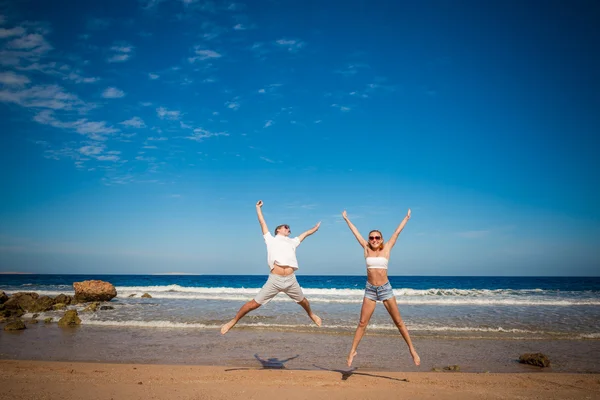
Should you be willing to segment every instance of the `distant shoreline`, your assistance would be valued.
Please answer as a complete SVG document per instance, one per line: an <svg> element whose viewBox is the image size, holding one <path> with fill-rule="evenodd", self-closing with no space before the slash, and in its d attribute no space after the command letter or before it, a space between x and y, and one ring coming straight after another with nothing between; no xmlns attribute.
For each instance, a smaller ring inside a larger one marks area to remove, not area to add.
<svg viewBox="0 0 600 400"><path fill-rule="evenodd" d="M69 273L48 273L26 272L4 272L0 271L0 275L44 275L67 276L88 276L92 277L111 276L208 276L268 276L269 272L258 274L223 274L201 273L170 272L160 273ZM545 276L527 275L514 276L510 275L423 275L411 275L407 274L395 275L390 274L389 277L396 278L401 278L405 277L418 278L422 277L431 278L591 278L595 279L600 278L600 275L592 276L585 276L549 275ZM308 274L304 274L300 271L299 276L310 277L365 277L365 274L326 274L322 275Z"/></svg>

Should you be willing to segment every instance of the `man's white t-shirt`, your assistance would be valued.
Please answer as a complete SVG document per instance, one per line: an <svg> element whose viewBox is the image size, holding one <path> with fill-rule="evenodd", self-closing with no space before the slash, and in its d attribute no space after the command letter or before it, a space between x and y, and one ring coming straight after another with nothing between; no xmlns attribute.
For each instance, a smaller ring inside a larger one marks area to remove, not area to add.
<svg viewBox="0 0 600 400"><path fill-rule="evenodd" d="M291 238L281 235L272 236L271 232L267 232L264 236L265 242L267 246L268 258L268 264L271 270L274 268L274 264L291 267L294 269L298 269L298 264L295 252L300 243L299 237Z"/></svg>

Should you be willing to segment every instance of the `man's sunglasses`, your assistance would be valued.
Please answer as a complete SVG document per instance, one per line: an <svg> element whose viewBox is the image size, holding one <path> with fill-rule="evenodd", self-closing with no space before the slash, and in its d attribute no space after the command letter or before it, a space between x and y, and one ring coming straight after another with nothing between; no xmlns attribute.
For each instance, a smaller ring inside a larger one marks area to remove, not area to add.
<svg viewBox="0 0 600 400"><path fill-rule="evenodd" d="M369 240L380 240L381 238L381 236L369 236Z"/></svg>

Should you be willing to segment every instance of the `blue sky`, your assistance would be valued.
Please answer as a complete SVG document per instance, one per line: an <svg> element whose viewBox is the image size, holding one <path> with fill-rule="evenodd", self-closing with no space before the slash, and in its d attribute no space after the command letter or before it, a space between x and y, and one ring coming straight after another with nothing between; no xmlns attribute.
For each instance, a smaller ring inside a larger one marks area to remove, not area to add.
<svg viewBox="0 0 600 400"><path fill-rule="evenodd" d="M379 228L387 239L410 206L414 214L392 253L390 275L600 275L600 168L597 154L600 149L599 6L592 1L538 3L509 1L352 2L282 1L129 0L74 2L21 1L0 3L0 166L4 194L0 197L0 271L48 273L148 273L267 274L266 252L253 206L261 198L269 227L288 222L296 235L322 221L321 229L298 248L301 274L365 274L362 252L339 215L344 209L363 234Z"/></svg>

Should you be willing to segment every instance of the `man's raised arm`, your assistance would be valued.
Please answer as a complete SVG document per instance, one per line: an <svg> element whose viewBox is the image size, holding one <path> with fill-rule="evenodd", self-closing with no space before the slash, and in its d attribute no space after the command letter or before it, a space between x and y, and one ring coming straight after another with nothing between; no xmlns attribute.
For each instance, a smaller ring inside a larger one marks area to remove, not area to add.
<svg viewBox="0 0 600 400"><path fill-rule="evenodd" d="M259 200L256 204L256 210L258 217L259 223L260 223L263 235L264 235L269 231L263 215L262 212L263 201Z"/></svg>
<svg viewBox="0 0 600 400"><path fill-rule="evenodd" d="M300 235L298 237L301 243L307 236L309 236L313 234L318 230L321 223L322 222L318 222L313 228L305 232L304 232Z"/></svg>

